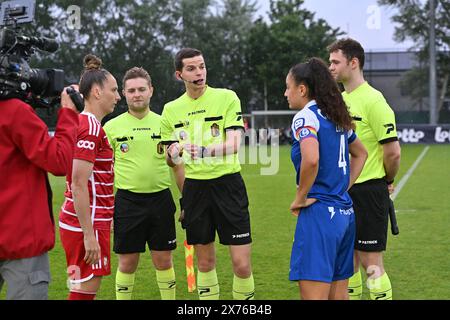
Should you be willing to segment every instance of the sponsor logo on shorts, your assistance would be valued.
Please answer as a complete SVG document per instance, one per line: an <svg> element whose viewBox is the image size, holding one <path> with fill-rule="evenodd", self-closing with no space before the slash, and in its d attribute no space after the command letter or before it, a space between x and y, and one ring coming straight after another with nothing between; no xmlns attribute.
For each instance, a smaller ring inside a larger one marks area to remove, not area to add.
<svg viewBox="0 0 450 320"><path fill-rule="evenodd" d="M354 212L353 208L348 208L350 209L339 209L339 213L342 215L352 215ZM333 218L336 212L334 207L328 207L328 210L331 215L330 220Z"/></svg>
<svg viewBox="0 0 450 320"><path fill-rule="evenodd" d="M349 208L351 209L340 209L340 214L343 215L350 215L354 213L354 212L353 208Z"/></svg>
<svg viewBox="0 0 450 320"><path fill-rule="evenodd" d="M379 242L376 240L358 240L358 243L361 244L376 244Z"/></svg>
<svg viewBox="0 0 450 320"><path fill-rule="evenodd" d="M335 211L334 207L328 207L329 213L331 214L330 219L330 220L334 217L335 213Z"/></svg>
<svg viewBox="0 0 450 320"><path fill-rule="evenodd" d="M77 143L77 147L82 148L88 149L90 150L94 150L95 146L95 143L91 141L83 140L79 140Z"/></svg>
<svg viewBox="0 0 450 320"><path fill-rule="evenodd" d="M242 238L249 237L250 235L250 233L248 232L243 234L232 235L232 237L233 239L238 238Z"/></svg>
<svg viewBox="0 0 450 320"><path fill-rule="evenodd" d="M174 240L170 240L169 239L168 244L175 244L176 243L176 239L172 239Z"/></svg>

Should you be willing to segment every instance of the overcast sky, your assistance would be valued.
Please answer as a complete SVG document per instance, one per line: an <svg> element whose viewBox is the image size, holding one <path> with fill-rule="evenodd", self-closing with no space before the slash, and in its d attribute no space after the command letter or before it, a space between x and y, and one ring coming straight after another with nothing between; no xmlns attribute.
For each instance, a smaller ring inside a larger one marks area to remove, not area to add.
<svg viewBox="0 0 450 320"><path fill-rule="evenodd" d="M394 10L383 6L378 6L376 0L305 0L305 8L316 13L316 18L323 18L334 28L338 27L345 32L351 37L359 41L367 52L371 50L378 51L386 50L393 51L405 50L413 46L412 42L398 43L393 40L394 26L390 19L395 12ZM265 16L270 7L270 0L257 0L260 14Z"/></svg>

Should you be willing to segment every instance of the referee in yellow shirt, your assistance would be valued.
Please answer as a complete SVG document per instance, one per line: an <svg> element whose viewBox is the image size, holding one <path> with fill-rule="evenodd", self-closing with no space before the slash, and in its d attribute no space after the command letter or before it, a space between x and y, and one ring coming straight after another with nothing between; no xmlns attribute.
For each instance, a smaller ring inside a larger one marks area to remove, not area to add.
<svg viewBox="0 0 450 320"><path fill-rule="evenodd" d="M162 114L162 139L168 146L168 165L174 165L182 160L185 164L186 176L183 189L184 217L182 224L186 229L187 243L194 245L198 263L198 291L200 299L219 299L219 284L215 267L216 261L214 241L217 231L220 243L229 247L234 276L233 281L233 299L254 299L254 283L251 265L251 231L246 188L240 173L241 168L237 154L240 146L243 124L240 101L236 94L230 90L213 88L206 85L206 65L202 54L198 49L184 48L177 53L175 59L176 78L184 81L186 92L177 99L166 104ZM185 152L180 153L182 147Z"/></svg>
<svg viewBox="0 0 450 320"><path fill-rule="evenodd" d="M366 272L368 279L367 283L371 300L392 300L392 285L383 265L383 253L386 249L390 195L394 190L393 182L399 168L401 151L397 136L395 117L394 113L381 93L369 85L365 80L363 75L364 59L364 48L356 41L350 38L339 40L328 47L331 72L337 81L343 84L345 90L343 97L355 122L356 128L355 132L368 151L368 157L362 172L349 192L353 202L356 220L355 259L355 274L349 280L349 299L360 299L362 292L362 281L359 265L361 264Z"/></svg>
<svg viewBox="0 0 450 320"><path fill-rule="evenodd" d="M172 252L176 247L176 233L174 216L176 208L169 188L171 184L170 170L166 165L164 148L161 142L160 124L161 117L150 110L150 100L153 93L153 89L150 76L143 68L135 67L127 71L123 79L123 92L128 105L128 111L107 122L104 127L114 153L114 166L115 176L114 183L117 190L115 201L114 218L114 252L118 254L119 264L116 276L116 296L118 300L131 300L135 278L135 274L141 253L145 252L147 243L150 250L152 260L156 270L156 277L162 300L168 300L175 299L176 282L172 259ZM184 169L182 165L174 167L176 180L181 192Z"/></svg>

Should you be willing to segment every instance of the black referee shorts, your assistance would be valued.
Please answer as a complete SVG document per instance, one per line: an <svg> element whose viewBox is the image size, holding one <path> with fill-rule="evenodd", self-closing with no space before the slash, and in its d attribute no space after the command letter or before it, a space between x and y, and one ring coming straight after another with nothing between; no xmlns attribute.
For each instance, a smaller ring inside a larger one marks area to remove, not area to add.
<svg viewBox="0 0 450 320"><path fill-rule="evenodd" d="M217 178L208 180L185 179L183 190L183 205L185 214L183 224L186 228L186 235L188 244L207 244L215 241L216 230L221 244L226 245L242 245L251 243L250 215L248 209L248 199L245 185L240 173L235 173Z"/></svg>
<svg viewBox="0 0 450 320"><path fill-rule="evenodd" d="M161 251L174 250L176 247L176 240L175 217L176 207L169 189L153 193L134 193L127 190L118 189L115 198L114 223L114 252L118 254L137 253L145 252L146 242L150 250Z"/></svg>
<svg viewBox="0 0 450 320"><path fill-rule="evenodd" d="M362 183L354 184L349 191L349 193L353 201L353 207L355 212L356 228L355 249L367 252L380 252L386 250L387 242L388 221L389 211L389 193L386 181L383 179L374 179Z"/></svg>

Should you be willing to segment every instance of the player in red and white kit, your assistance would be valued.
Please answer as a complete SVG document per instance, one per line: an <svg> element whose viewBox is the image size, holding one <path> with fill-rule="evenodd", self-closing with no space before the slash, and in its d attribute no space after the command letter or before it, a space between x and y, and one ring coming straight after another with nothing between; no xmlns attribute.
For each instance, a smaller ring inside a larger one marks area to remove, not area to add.
<svg viewBox="0 0 450 320"><path fill-rule="evenodd" d="M104 116L112 112L115 105L120 99L116 80L109 72L101 68L101 60L91 54L85 57L85 70L80 81L80 93L84 96L85 107L83 112L79 115L79 127L72 166L66 179L67 186L65 194L65 200L61 209L59 223L61 241L65 251L70 284L69 300L93 300L100 285L102 276L110 274L110 229L113 218L114 204L113 185L114 181L113 160L113 152L100 122Z"/></svg>
<svg viewBox="0 0 450 320"><path fill-rule="evenodd" d="M114 202L113 185L114 177L112 161L112 150L99 121L90 113L84 112L79 115L79 128L76 146L74 152L74 159L87 161L93 165L93 170L88 179L88 187L90 203L90 217L96 239L100 245L105 244L105 247L101 247L101 255L98 263L88 266L84 260L84 243L79 241L83 232L77 215L72 193L72 176L67 176L65 197L65 201L61 209L59 224L64 247L71 250L70 259L67 260L69 267L78 265L81 273L77 274L77 270L73 267L69 271L73 272L71 279L73 283L80 283L91 279L94 275L98 276L110 274L109 253L109 239L110 227L113 216ZM72 232L64 232L67 230Z"/></svg>

